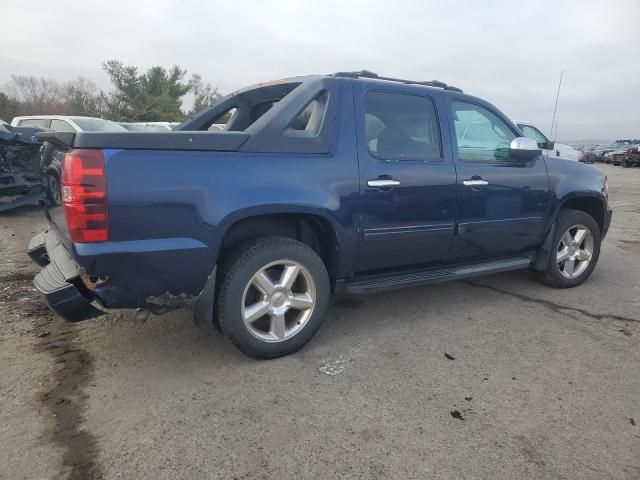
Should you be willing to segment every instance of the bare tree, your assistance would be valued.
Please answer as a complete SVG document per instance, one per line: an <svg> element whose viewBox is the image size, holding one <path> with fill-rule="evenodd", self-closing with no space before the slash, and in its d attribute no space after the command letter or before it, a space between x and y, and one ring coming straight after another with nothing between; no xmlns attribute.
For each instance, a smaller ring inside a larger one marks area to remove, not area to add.
<svg viewBox="0 0 640 480"><path fill-rule="evenodd" d="M0 88L0 116L10 120L14 115L47 114L95 116L120 121L170 121L181 120L186 115L182 108L182 97L191 92L194 96L194 107L192 113L213 104L221 98L220 92L209 83L203 81L201 75L193 74L190 80L184 81L187 71L175 66L168 68L155 66L140 74L137 67L124 65L121 61L111 60L103 64L103 68L109 75L114 87L112 91L106 92L98 88L91 80L81 77L65 82L34 76L12 76L10 81Z"/></svg>
<svg viewBox="0 0 640 480"><path fill-rule="evenodd" d="M64 110L64 106L60 100L61 94L61 88L59 83L55 80L32 76L20 76L12 75L10 81L6 86L7 95L21 104L22 113L66 113L59 110Z"/></svg>

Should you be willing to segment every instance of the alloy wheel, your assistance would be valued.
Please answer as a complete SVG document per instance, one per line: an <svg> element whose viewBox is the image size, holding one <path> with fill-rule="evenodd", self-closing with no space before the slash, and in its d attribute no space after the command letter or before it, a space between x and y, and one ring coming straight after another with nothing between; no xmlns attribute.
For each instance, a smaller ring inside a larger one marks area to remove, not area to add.
<svg viewBox="0 0 640 480"><path fill-rule="evenodd" d="M592 259L594 247L594 239L590 230L583 225L578 224L571 227L563 234L559 242L557 250L557 265L560 272L565 278L575 278L580 276L588 267Z"/></svg>
<svg viewBox="0 0 640 480"><path fill-rule="evenodd" d="M242 316L245 326L251 334L262 341L271 342L281 342L289 339L302 330L312 315L316 301L316 286L310 273L302 264L291 260L280 260L267 264L254 274L246 286L242 298Z"/></svg>

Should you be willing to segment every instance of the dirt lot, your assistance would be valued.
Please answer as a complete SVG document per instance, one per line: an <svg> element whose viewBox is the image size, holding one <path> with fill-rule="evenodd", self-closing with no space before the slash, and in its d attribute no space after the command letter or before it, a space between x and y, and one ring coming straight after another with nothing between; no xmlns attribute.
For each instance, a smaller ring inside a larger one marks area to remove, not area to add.
<svg viewBox="0 0 640 480"><path fill-rule="evenodd" d="M337 297L322 330L305 349L286 358L261 363L245 357L220 337L207 337L193 325L186 311L136 321L131 312L113 311L104 319L73 325L54 319L29 285L35 269L24 253L27 240L45 224L39 212L27 209L0 218L0 402L0 478L151 478L155 479L198 478L370 478L639 479L640 472L640 170L604 166L610 181L614 220L593 277L582 287L566 291L550 289L533 281L527 271L365 297Z"/></svg>

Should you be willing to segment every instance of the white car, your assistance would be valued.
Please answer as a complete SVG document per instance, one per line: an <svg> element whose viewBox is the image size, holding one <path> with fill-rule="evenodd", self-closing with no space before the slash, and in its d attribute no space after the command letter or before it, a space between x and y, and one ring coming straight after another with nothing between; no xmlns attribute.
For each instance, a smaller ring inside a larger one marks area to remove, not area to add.
<svg viewBox="0 0 640 480"><path fill-rule="evenodd" d="M22 116L14 117L11 123L12 126L19 126L23 127L28 126L49 129L59 132L85 132L108 131L126 131L122 126L115 122L94 117L76 116L52 115L34 115L30 116Z"/></svg>
<svg viewBox="0 0 640 480"><path fill-rule="evenodd" d="M565 160L578 161L578 151L573 147L548 140L546 136L536 127L530 123L517 121L516 123L525 136L534 140L538 143L539 148L543 149L543 154L549 157L553 157L563 159Z"/></svg>
<svg viewBox="0 0 640 480"><path fill-rule="evenodd" d="M133 125L141 125L150 127L156 130L163 131L171 131L175 126L179 125L179 122L137 122Z"/></svg>

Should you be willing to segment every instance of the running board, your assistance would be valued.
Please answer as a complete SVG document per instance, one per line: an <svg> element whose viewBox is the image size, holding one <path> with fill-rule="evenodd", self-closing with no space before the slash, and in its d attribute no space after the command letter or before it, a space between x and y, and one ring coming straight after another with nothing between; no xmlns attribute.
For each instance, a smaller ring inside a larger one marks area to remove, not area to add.
<svg viewBox="0 0 640 480"><path fill-rule="evenodd" d="M362 294L428 284L462 279L472 277L503 272L513 270L528 268L531 264L532 256L521 257L496 260L480 263L441 267L386 275L373 275L340 281L336 286L336 290L354 294Z"/></svg>

